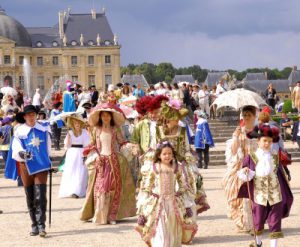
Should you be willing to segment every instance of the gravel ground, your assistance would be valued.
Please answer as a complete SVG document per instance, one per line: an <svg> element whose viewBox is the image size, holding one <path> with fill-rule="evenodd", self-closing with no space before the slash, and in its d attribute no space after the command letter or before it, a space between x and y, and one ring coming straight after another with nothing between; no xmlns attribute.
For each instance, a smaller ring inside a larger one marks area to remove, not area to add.
<svg viewBox="0 0 300 247"><path fill-rule="evenodd" d="M4 211L0 216L0 246L74 246L122 246L131 247L146 246L141 240L137 232L133 230L136 218L129 218L120 222L116 226L107 225L103 226L95 225L92 222L84 223L78 220L79 212L84 199L57 199L60 179L60 174L54 176L52 225L50 229L47 225L48 237L44 239L29 236L30 224L29 216L26 209L23 188L16 188L16 182L0 178L0 209ZM228 246L232 247L239 246L248 246L252 240L251 236L244 234L236 233L233 222L226 218L226 210L224 193L221 188L221 178L225 170L225 166L219 167L212 167L207 170L203 170L204 183L211 209L201 214L198 218L199 229L192 246ZM279 242L279 247L290 246L299 246L300 240L300 206L299 202L300 196L300 163L294 163L290 168L292 176L291 186L295 198L290 217L283 220L283 230L286 237ZM264 246L269 246L269 242L265 234Z"/></svg>

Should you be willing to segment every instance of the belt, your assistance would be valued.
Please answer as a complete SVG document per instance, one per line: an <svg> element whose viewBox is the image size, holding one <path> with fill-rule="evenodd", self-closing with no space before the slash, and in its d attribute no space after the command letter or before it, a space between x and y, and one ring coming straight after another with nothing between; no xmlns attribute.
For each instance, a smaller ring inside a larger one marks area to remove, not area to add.
<svg viewBox="0 0 300 247"><path fill-rule="evenodd" d="M83 148L83 145L78 145L74 144L72 145L71 146L71 147L76 148Z"/></svg>

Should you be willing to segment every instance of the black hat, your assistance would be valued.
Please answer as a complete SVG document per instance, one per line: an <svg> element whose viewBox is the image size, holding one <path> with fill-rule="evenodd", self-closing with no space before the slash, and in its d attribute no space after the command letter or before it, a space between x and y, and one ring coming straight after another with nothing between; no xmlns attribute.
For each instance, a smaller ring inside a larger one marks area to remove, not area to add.
<svg viewBox="0 0 300 247"><path fill-rule="evenodd" d="M87 102L83 104L82 103L82 107L86 109L91 109L92 108L92 104L89 102Z"/></svg>
<svg viewBox="0 0 300 247"><path fill-rule="evenodd" d="M25 105L23 112L20 112L16 114L16 121L19 123L24 123L26 122L24 118L25 114L31 113L33 112L37 114L38 112L35 106L31 105L27 105L26 107Z"/></svg>
<svg viewBox="0 0 300 247"><path fill-rule="evenodd" d="M118 83L115 85L119 88L123 87L123 83L119 82L121 83Z"/></svg>
<svg viewBox="0 0 300 247"><path fill-rule="evenodd" d="M56 102L58 103L53 104L53 106L56 110L57 109L63 104L60 102Z"/></svg>

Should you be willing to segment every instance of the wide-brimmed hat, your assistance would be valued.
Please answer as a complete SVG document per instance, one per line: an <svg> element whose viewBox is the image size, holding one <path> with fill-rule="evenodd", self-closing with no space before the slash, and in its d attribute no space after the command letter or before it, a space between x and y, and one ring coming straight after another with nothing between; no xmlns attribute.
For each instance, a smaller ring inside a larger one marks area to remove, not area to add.
<svg viewBox="0 0 300 247"><path fill-rule="evenodd" d="M25 105L23 112L20 112L16 114L16 121L19 123L24 123L26 122L24 118L25 114L31 113L33 112L37 114L38 112L38 111L35 106L31 105L27 105L26 107Z"/></svg>
<svg viewBox="0 0 300 247"><path fill-rule="evenodd" d="M207 115L203 110L199 110L197 113L197 116L202 118L207 119Z"/></svg>
<svg viewBox="0 0 300 247"><path fill-rule="evenodd" d="M82 129L83 128L86 126L86 122L80 114L74 114L69 116L68 116L64 118L64 122L65 122L67 127L73 129L74 129L74 122L76 121L80 123Z"/></svg>
<svg viewBox="0 0 300 247"><path fill-rule="evenodd" d="M87 109L91 109L92 108L92 104L89 102L85 102L87 103L83 103L82 106L83 108Z"/></svg>
<svg viewBox="0 0 300 247"><path fill-rule="evenodd" d="M275 127L277 126L272 126L269 124L265 123L263 124L258 125L260 126L255 126L255 128L251 131L248 134L247 132L247 137L251 139L255 138L268 137L272 138L274 143L279 141L279 128Z"/></svg>
<svg viewBox="0 0 300 247"><path fill-rule="evenodd" d="M62 102L57 102L53 104L53 106L56 110L57 109L62 105Z"/></svg>
<svg viewBox="0 0 300 247"><path fill-rule="evenodd" d="M102 103L104 104L97 105L97 106L93 108L92 112L88 118L88 122L90 126L97 126L99 123L100 112L111 112L112 114L115 125L120 126L125 122L125 116L122 110L117 106L113 104L109 103Z"/></svg>
<svg viewBox="0 0 300 247"><path fill-rule="evenodd" d="M183 108L181 102L178 100L171 100L167 102L162 104L162 110L161 112L163 117L169 120L180 120L187 116L188 112L189 111L185 108Z"/></svg>

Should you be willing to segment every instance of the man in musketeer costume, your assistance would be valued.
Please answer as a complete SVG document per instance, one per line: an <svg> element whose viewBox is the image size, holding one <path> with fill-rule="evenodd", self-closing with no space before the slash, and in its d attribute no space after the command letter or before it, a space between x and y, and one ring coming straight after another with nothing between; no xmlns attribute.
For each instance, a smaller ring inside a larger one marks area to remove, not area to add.
<svg viewBox="0 0 300 247"><path fill-rule="evenodd" d="M5 174L6 178L15 179L20 176L24 185L27 205L32 224L32 229L29 235L34 236L39 235L41 238L46 236L45 226L46 216L46 207L47 201L46 196L47 178L48 172L51 167L50 157L49 157L51 149L51 139L46 127L39 124L36 119L37 115L37 109L32 105L27 105L24 109L24 111L17 114L16 118L18 122L22 123L17 129L14 134L8 158Z"/></svg>

